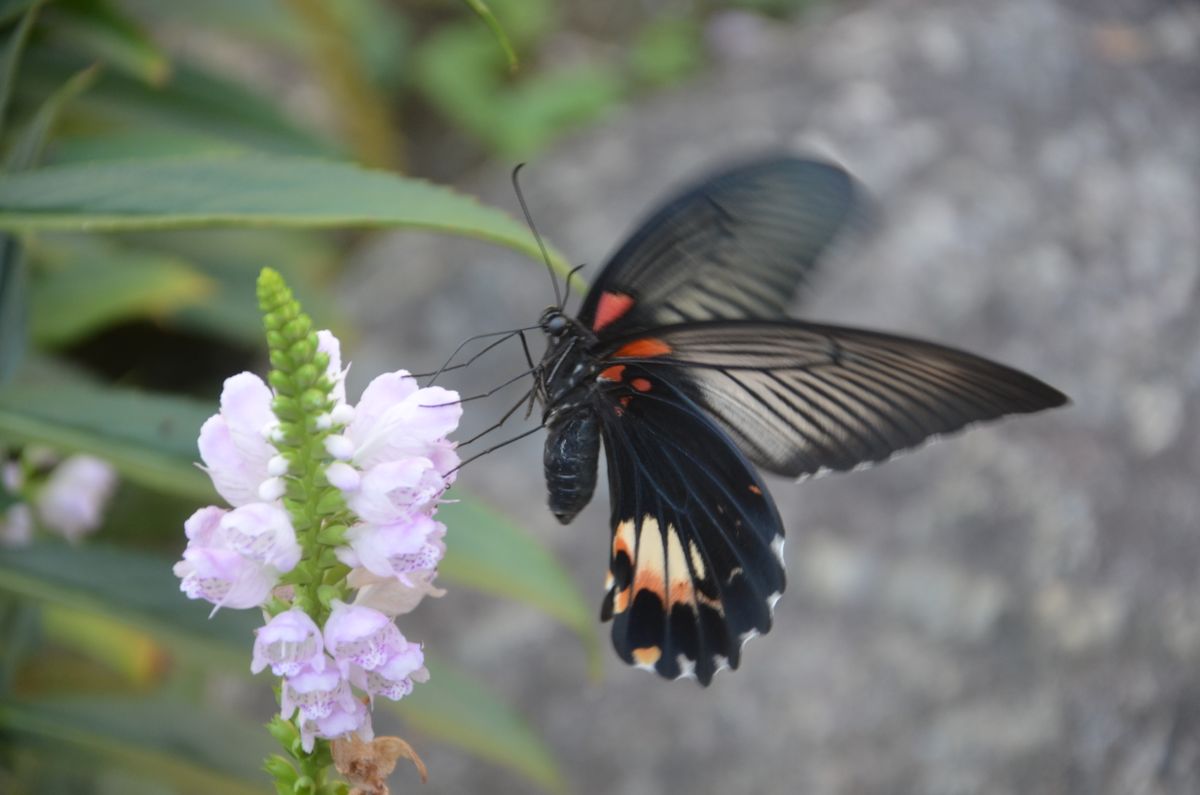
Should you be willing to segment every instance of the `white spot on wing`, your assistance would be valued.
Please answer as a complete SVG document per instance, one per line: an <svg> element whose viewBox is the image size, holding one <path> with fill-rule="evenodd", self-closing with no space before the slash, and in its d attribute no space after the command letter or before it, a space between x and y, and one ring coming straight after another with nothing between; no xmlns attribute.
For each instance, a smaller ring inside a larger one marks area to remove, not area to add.
<svg viewBox="0 0 1200 795"><path fill-rule="evenodd" d="M778 535L771 542L770 547L775 554L781 566L786 567L784 552L785 539L783 535Z"/></svg>

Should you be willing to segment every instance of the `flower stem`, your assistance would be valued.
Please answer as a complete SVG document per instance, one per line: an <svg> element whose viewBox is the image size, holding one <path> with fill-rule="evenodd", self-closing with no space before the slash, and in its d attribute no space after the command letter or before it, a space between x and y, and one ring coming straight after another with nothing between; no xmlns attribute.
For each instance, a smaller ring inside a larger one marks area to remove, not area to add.
<svg viewBox="0 0 1200 795"><path fill-rule="evenodd" d="M301 562L279 581L294 588L292 600L273 598L267 608L271 616L298 606L320 626L328 618L330 600L344 595L345 567L336 561L326 540L336 540L338 532L324 533L327 527L344 530L350 516L336 489L329 485L323 471L333 461L325 447L325 438L339 428L322 419L334 409L333 383L328 374L329 356L319 350L318 338L311 322L278 272L264 267L257 282L257 295L266 333L271 366L268 380L274 390L273 411L280 424L272 443L288 463L283 500L302 550ZM274 756L265 766L275 779L277 788L288 788L295 793L320 793L338 785L325 783L332 760L327 740L318 740L310 753L303 752L294 722L280 719L272 723L272 732L299 767L286 776L275 770L288 760Z"/></svg>

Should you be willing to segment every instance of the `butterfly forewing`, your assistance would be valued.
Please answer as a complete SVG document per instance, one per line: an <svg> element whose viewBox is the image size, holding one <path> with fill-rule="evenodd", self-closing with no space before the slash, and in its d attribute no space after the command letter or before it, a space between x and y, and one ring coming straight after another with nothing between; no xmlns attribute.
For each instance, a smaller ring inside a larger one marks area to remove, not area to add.
<svg viewBox="0 0 1200 795"><path fill-rule="evenodd" d="M829 164L794 158L772 158L751 163L721 174L695 186L655 212L610 259L584 300L578 320L597 333L616 335L684 321L723 318L782 317L817 258L861 205L855 183L842 169Z"/></svg>
<svg viewBox="0 0 1200 795"><path fill-rule="evenodd" d="M772 472L797 477L829 470L839 471L882 460L936 435L952 432L976 422L1063 405L1066 396L1029 375L959 350L899 336L798 321L726 321L679 325L655 330L654 336L612 341L607 345L608 360L629 365L637 362L656 380L671 382L713 416L751 460Z"/></svg>

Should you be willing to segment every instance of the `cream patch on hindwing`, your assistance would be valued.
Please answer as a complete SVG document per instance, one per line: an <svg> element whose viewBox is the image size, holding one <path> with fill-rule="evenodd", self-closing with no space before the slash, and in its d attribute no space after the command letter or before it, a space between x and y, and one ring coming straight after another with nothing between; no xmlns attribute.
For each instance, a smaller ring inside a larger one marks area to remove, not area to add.
<svg viewBox="0 0 1200 795"><path fill-rule="evenodd" d="M688 546L689 555L695 575L698 580L703 580L706 576L706 570L702 556L698 547L694 540L690 540Z"/></svg>
<svg viewBox="0 0 1200 795"><path fill-rule="evenodd" d="M664 605L667 603L665 562L663 546L658 521L649 515L645 515L638 533L637 550L634 578L634 593L646 590L657 595Z"/></svg>
<svg viewBox="0 0 1200 795"><path fill-rule="evenodd" d="M673 524L667 524L667 573L669 577L668 597L667 610L674 603L686 603L691 604L694 600L694 588L691 574L687 562L679 535Z"/></svg>
<svg viewBox="0 0 1200 795"><path fill-rule="evenodd" d="M635 559L634 550L634 535L635 529L634 520L630 519L625 521L620 522L614 532L612 548L612 557L615 558L619 553L624 552L632 565Z"/></svg>

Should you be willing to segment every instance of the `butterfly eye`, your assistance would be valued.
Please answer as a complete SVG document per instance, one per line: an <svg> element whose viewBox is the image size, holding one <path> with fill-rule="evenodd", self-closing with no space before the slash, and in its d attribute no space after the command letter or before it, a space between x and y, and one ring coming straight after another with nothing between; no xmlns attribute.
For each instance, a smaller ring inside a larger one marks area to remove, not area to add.
<svg viewBox="0 0 1200 795"><path fill-rule="evenodd" d="M547 318L544 324L545 330L552 335L557 336L562 334L567 328L569 324L567 319L564 315L556 314Z"/></svg>

